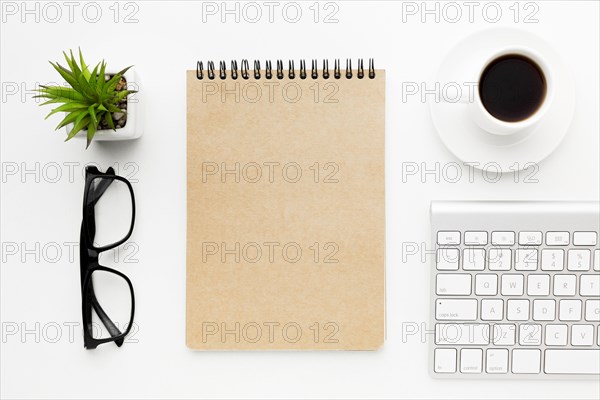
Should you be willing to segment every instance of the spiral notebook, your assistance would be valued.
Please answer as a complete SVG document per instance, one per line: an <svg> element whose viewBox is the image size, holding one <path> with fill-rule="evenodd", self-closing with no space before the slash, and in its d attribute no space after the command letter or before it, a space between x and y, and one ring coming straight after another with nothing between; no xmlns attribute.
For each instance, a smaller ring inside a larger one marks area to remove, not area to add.
<svg viewBox="0 0 600 400"><path fill-rule="evenodd" d="M187 346L199 350L241 349L294 350L375 350L384 342L384 248L385 242L384 161L385 71L375 69L371 60L365 68L361 59L353 69L349 59L344 66L335 60L330 70L328 61L296 64L279 62L262 65L244 60L240 63L198 64L196 70L187 71Z"/></svg>

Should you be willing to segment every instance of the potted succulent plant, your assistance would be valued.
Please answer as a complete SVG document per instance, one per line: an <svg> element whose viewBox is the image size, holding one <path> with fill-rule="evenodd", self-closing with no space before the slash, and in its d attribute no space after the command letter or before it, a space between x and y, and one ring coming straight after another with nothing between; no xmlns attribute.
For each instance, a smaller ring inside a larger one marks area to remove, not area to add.
<svg viewBox="0 0 600 400"><path fill-rule="evenodd" d="M127 140L139 138L142 133L138 118L139 111L137 102L132 100L132 94L138 91L128 89L127 85L135 82L133 71L128 67L118 72L108 72L104 60L98 64L90 71L79 49L79 65L71 50L69 55L63 52L67 66L63 66L57 63L49 62L69 86L40 86L37 97L47 99L42 105L55 104L62 104L52 110L46 118L57 113L66 113L65 117L56 128L56 131L64 127L67 129L67 141L75 137L87 138L86 150L93 140L105 141L112 140Z"/></svg>

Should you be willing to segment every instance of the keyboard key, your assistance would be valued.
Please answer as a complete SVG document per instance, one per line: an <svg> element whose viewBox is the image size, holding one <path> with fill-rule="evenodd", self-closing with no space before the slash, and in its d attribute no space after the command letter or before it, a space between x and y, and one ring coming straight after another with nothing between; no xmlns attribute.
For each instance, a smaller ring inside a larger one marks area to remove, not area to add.
<svg viewBox="0 0 600 400"><path fill-rule="evenodd" d="M525 249L517 249L515 252L515 270L520 271L533 271L537 270L538 256L538 250L534 248L529 248Z"/></svg>
<svg viewBox="0 0 600 400"><path fill-rule="evenodd" d="M529 300L523 299L511 299L507 301L507 319L510 321L525 321L529 320Z"/></svg>
<svg viewBox="0 0 600 400"><path fill-rule="evenodd" d="M591 254L590 250L585 249L581 250L572 250L574 249L568 251L568 256L567 269L571 271L588 271L590 268Z"/></svg>
<svg viewBox="0 0 600 400"><path fill-rule="evenodd" d="M594 267L593 267L595 271L600 271L600 250L596 249L594 252Z"/></svg>
<svg viewBox="0 0 600 400"><path fill-rule="evenodd" d="M438 274L436 280L436 290L438 295L471 295L471 281L472 279L470 274L447 274Z"/></svg>
<svg viewBox="0 0 600 400"><path fill-rule="evenodd" d="M549 324L546 327L545 342L547 346L566 346L567 344L568 326L563 324L559 325Z"/></svg>
<svg viewBox="0 0 600 400"><path fill-rule="evenodd" d="M437 234L437 243L440 245L459 245L460 243L460 239L461 235L460 232L456 231L439 231Z"/></svg>
<svg viewBox="0 0 600 400"><path fill-rule="evenodd" d="M434 368L435 372L440 373L456 373L456 363L457 353L456 349L437 348L434 352Z"/></svg>
<svg viewBox="0 0 600 400"><path fill-rule="evenodd" d="M508 372L508 359L509 351L506 349L487 349L486 354L486 372L492 374L499 374Z"/></svg>
<svg viewBox="0 0 600 400"><path fill-rule="evenodd" d="M533 301L533 319L537 321L553 321L555 318L556 304L555 300L542 300L538 299Z"/></svg>
<svg viewBox="0 0 600 400"><path fill-rule="evenodd" d="M489 345L489 325L485 324L459 324L455 323L451 324L447 323L443 324L436 324L436 339L435 343L439 345Z"/></svg>
<svg viewBox="0 0 600 400"><path fill-rule="evenodd" d="M527 294L531 296L548 296L550 292L550 275L544 275L530 274L527 279Z"/></svg>
<svg viewBox="0 0 600 400"><path fill-rule="evenodd" d="M524 279L523 275L517 274L503 274L501 280L501 292L503 296L519 296L523 295L524 285Z"/></svg>
<svg viewBox="0 0 600 400"><path fill-rule="evenodd" d="M437 270L459 270L459 250L455 248L443 248L437 250Z"/></svg>
<svg viewBox="0 0 600 400"><path fill-rule="evenodd" d="M501 231L503 232L492 232L492 244L495 245L502 246L504 245L511 246L515 244L515 233L513 232L507 232Z"/></svg>
<svg viewBox="0 0 600 400"><path fill-rule="evenodd" d="M482 365L483 349L462 349L461 352L460 362L461 366L460 369L461 373L482 373Z"/></svg>
<svg viewBox="0 0 600 400"><path fill-rule="evenodd" d="M545 363L544 372L548 374L600 374L600 350L578 350L549 349L545 351Z"/></svg>
<svg viewBox="0 0 600 400"><path fill-rule="evenodd" d="M569 245L569 232L547 232L546 237L546 244L552 246L565 246Z"/></svg>
<svg viewBox="0 0 600 400"><path fill-rule="evenodd" d="M485 269L485 250L478 248L468 248L463 250L463 268L465 271L469 271L473 270L477 271L481 271Z"/></svg>
<svg viewBox="0 0 600 400"><path fill-rule="evenodd" d="M600 300L586 300L585 305L586 309L585 316L586 321L596 321L596 322L600 321ZM599 340L600 338L600 326L598 330ZM600 345L600 339L598 344Z"/></svg>
<svg viewBox="0 0 600 400"><path fill-rule="evenodd" d="M485 296L496 295L497 293L498 284L497 279L497 275L493 274L477 274L475 281L475 294L481 296Z"/></svg>
<svg viewBox="0 0 600 400"><path fill-rule="evenodd" d="M574 296L576 293L576 283L577 279L575 275L565 275L562 274L554 276L554 292L553 292L555 296Z"/></svg>
<svg viewBox="0 0 600 400"><path fill-rule="evenodd" d="M436 299L436 319L439 320L466 321L473 321L477 319L477 299Z"/></svg>
<svg viewBox="0 0 600 400"><path fill-rule="evenodd" d="M581 319L582 308L582 304L581 300L563 300L565 299L559 301L559 320L564 321L580 321Z"/></svg>
<svg viewBox="0 0 600 400"><path fill-rule="evenodd" d="M465 232L465 237L464 241L466 245L486 245L488 242L488 234L487 232L479 231L467 231L469 232Z"/></svg>
<svg viewBox="0 0 600 400"><path fill-rule="evenodd" d="M501 321L503 318L503 299L483 299L481 302L481 319L488 321Z"/></svg>
<svg viewBox="0 0 600 400"><path fill-rule="evenodd" d="M560 271L564 269L564 250L560 249L542 249L541 269L547 271Z"/></svg>
<svg viewBox="0 0 600 400"><path fill-rule="evenodd" d="M516 326L513 324L494 324L493 327L493 335L492 340L494 345L501 346L510 346L515 345L516 341Z"/></svg>
<svg viewBox="0 0 600 400"><path fill-rule="evenodd" d="M594 325L572 325L571 330L571 344L574 346L589 346L593 345L594 337ZM600 360L597 361L600 362Z"/></svg>
<svg viewBox="0 0 600 400"><path fill-rule="evenodd" d="M600 297L600 274L593 275L580 275L580 295L585 296Z"/></svg>
<svg viewBox="0 0 600 400"><path fill-rule="evenodd" d="M573 237L573 244L576 246L595 246L597 243L597 233L592 231L593 232L574 232Z"/></svg>
<svg viewBox="0 0 600 400"><path fill-rule="evenodd" d="M519 344L523 346L529 346L533 345L537 346L541 345L542 335L542 329L541 325L537 324L521 324L519 327Z"/></svg>
<svg viewBox="0 0 600 400"><path fill-rule="evenodd" d="M536 374L540 372L541 366L541 351L537 349L516 349L512 351L512 372L516 374Z"/></svg>
<svg viewBox="0 0 600 400"><path fill-rule="evenodd" d="M507 271L511 269L512 256L510 249L504 249L492 248L488 250L488 268L492 271Z"/></svg>
<svg viewBox="0 0 600 400"><path fill-rule="evenodd" d="M529 232L525 231L519 233L519 244L522 245L541 245L542 243L542 232Z"/></svg>

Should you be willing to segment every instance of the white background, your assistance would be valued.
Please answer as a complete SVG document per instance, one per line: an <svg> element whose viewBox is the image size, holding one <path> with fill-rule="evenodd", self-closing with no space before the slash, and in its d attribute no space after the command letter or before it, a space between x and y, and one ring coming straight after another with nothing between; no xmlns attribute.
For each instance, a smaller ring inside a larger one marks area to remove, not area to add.
<svg viewBox="0 0 600 400"><path fill-rule="evenodd" d="M478 7L471 23L462 2L463 18L455 24L430 14L423 24L419 15L402 17L402 2L338 2L337 23L313 22L312 2L302 3L303 16L297 24L286 22L278 8L271 24L266 13L258 23L209 15L203 23L202 5L194 2L151 2L116 5L120 11L116 24L113 2L101 3L102 17L95 24L93 8L82 14L84 4L78 2L70 23L67 6L58 1L63 16L57 23L55 11L38 4L40 16L23 14L20 1L18 14L3 14L1 33L1 70L2 92L1 139L2 176L1 217L2 262L1 275L1 395L6 398L245 397L566 398L599 398L600 384L592 381L438 381L428 377L428 345L417 335L403 339L403 326L426 323L429 319L430 259L402 255L403 243L429 243L429 201L436 199L534 199L597 200L599 196L599 80L599 3L566 1L538 2L537 23L523 23L524 13L515 21L511 2L499 2L503 15L498 23L487 22ZM375 57L377 67L387 70L386 135L387 276L387 338L384 348L376 352L190 352L185 346L185 264L186 184L185 70L194 68L197 60L324 58ZM415 96L402 100L402 82L430 82L444 53L468 34L496 26L508 26L535 32L547 40L576 74L577 107L570 133L557 151L539 165L534 184L524 182L525 176L506 175L497 183L490 183L477 172L472 183L465 168L459 183L438 182L434 175L402 177L403 163L423 163L429 169L457 161L439 141L429 119L428 106ZM102 262L127 274L136 286L138 332L120 349L108 344L87 352L82 345L78 253L69 256L70 244L79 242L84 164L92 162L118 168L118 173L134 181L138 213L131 247L112 260L107 255ZM86 152L84 140L63 143L64 131L52 132L60 118L43 119L49 108L40 108L27 91L39 84L58 80L47 60L60 60L62 50L81 46L89 62L105 59L116 69L133 63L140 78L140 102L145 111L145 135L137 142L93 145ZM137 7L134 24L122 20ZM69 338L69 323L78 324Z"/></svg>

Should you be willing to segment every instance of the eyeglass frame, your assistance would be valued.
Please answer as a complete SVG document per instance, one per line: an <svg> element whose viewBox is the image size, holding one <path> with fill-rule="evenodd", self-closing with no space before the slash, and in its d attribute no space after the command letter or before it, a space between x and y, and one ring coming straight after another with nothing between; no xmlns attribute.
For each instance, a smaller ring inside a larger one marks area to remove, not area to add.
<svg viewBox="0 0 600 400"><path fill-rule="evenodd" d="M84 347L89 350L94 349L99 345L104 343L113 342L120 348L132 327L135 310L135 297L132 283L126 275L116 270L99 264L99 255L103 252L116 248L128 240L132 233L135 221L135 198L132 186L128 180L115 174L112 166L104 173L100 172L96 166L87 166L85 179L82 222L80 236L80 270L82 301L82 314L84 338ZM92 228L95 236L95 206L104 193L115 180L125 183L131 196L132 214L131 223L128 233L120 240L111 244L99 247L95 245L90 233ZM123 332L120 331L102 308L97 299L93 287L92 275L96 271L103 271L114 274L124 279L129 286L131 297L131 313L129 322ZM107 338L96 339L92 335L93 329L92 320L92 308L111 336ZM96 198L89 199L94 179L101 179L101 183L106 182L103 186L95 189Z"/></svg>

